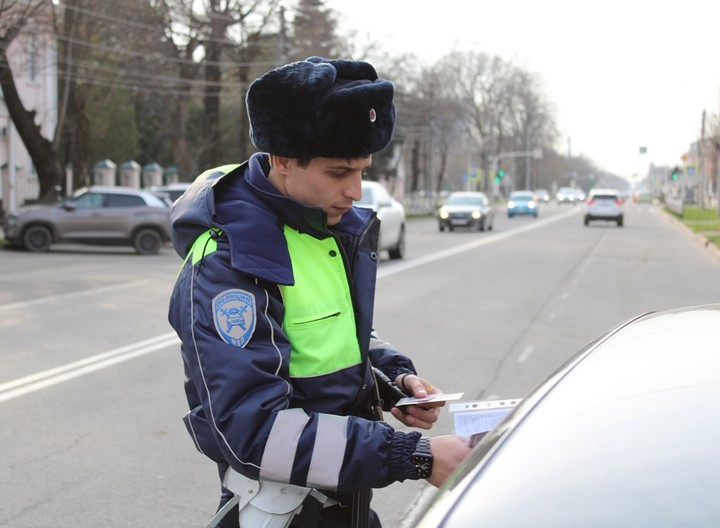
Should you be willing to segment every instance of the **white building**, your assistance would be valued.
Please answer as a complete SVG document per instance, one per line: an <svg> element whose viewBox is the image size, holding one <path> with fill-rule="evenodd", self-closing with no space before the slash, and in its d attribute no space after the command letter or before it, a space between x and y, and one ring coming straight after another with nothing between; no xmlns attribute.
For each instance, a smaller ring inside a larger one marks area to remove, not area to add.
<svg viewBox="0 0 720 528"><path fill-rule="evenodd" d="M54 35L50 32L40 32L37 25L33 25L14 39L8 49L7 55L19 95L26 110L36 112L35 122L40 128L42 135L51 141L54 136L58 119L57 47ZM31 159L9 115L4 96L0 88L0 198L4 212L14 210L28 200L36 199L39 194L39 184L36 171Z"/></svg>

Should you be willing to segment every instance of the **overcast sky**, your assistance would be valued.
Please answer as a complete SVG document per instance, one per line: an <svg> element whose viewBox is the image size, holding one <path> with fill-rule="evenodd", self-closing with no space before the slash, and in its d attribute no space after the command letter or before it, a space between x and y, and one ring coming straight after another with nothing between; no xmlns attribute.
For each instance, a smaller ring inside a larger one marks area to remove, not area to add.
<svg viewBox="0 0 720 528"><path fill-rule="evenodd" d="M538 75L543 80L548 98L554 104L561 135L558 150L588 157L603 169L630 179L635 175L644 176L650 163L657 165L673 165L681 163L680 157L700 135L703 109L707 111L708 120L717 116L720 105L720 0L635 0L591 2L579 0L328 0L326 5L341 14L341 26L384 42L390 52L413 52L429 64L450 50L471 48L501 56ZM639 154L641 145L647 148L647 154Z"/></svg>

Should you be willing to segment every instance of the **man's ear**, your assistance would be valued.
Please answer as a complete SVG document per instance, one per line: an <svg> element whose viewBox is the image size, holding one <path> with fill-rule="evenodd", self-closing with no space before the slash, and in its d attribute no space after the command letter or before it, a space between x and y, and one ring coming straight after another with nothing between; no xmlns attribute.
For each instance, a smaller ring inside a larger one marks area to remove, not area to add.
<svg viewBox="0 0 720 528"><path fill-rule="evenodd" d="M293 158L286 157L270 154L270 163L272 168L281 176L286 176L290 170L290 164Z"/></svg>

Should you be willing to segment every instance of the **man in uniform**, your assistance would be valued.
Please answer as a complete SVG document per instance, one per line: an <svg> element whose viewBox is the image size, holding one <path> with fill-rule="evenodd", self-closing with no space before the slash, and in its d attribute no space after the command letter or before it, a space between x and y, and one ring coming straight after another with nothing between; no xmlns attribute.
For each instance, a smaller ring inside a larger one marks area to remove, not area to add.
<svg viewBox="0 0 720 528"><path fill-rule="evenodd" d="M381 523L369 506L371 490L407 479L425 479L438 486L469 451L464 439L453 436L422 437L420 432L400 432L379 418L376 369L410 395L421 397L440 392L418 374L411 360L377 337L372 328L379 221L372 210L352 207L361 197L361 179L374 154L390 144L395 121L392 83L379 78L370 63L314 57L274 69L252 82L246 99L253 143L260 151L244 163L211 169L200 176L172 208L172 236L175 249L185 260L171 297L169 319L181 340L189 411L184 421L198 449L218 464L223 493L215 523L223 527L253 526L259 515L278 515L278 526L379 527ZM438 405L410 406L403 412L385 401L385 409L407 426L428 430L438 418Z"/></svg>

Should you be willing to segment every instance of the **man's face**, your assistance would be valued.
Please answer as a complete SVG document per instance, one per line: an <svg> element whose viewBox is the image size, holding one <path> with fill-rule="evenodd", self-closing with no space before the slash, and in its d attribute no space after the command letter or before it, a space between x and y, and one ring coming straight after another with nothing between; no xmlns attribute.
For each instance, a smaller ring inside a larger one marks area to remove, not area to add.
<svg viewBox="0 0 720 528"><path fill-rule="evenodd" d="M336 158L313 158L306 167L300 167L295 159L288 159L284 171L280 191L292 198L307 205L320 207L327 213L328 225L332 226L339 222L343 214L351 208L354 201L360 200L362 196L362 189L361 184L363 172L371 166L372 156L348 160Z"/></svg>

